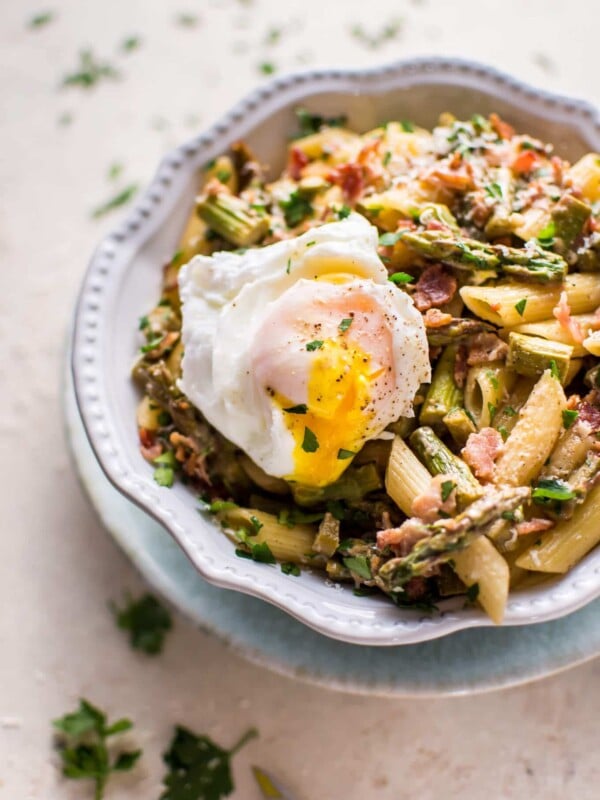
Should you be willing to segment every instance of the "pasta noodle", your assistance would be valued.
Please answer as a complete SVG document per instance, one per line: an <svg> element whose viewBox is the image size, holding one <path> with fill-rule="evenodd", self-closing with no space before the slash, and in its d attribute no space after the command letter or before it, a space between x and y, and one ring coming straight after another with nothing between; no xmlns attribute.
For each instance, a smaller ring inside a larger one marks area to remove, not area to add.
<svg viewBox="0 0 600 800"><path fill-rule="evenodd" d="M468 588L476 584L478 588L477 600L496 624L502 623L509 589L509 568L507 562L487 537L482 536L477 539L466 549L456 553L453 559L453 567L457 575Z"/></svg>
<svg viewBox="0 0 600 800"><path fill-rule="evenodd" d="M479 365L470 368L467 376L464 401L465 407L474 419L479 428L489 426L492 422L498 409L512 387L514 380L514 375L502 363L491 363L484 365Z"/></svg>
<svg viewBox="0 0 600 800"><path fill-rule="evenodd" d="M385 479L386 491L402 511L408 516L412 516L412 505L415 498L427 491L431 482L431 475L408 446L400 437L396 436L393 443L387 467Z"/></svg>

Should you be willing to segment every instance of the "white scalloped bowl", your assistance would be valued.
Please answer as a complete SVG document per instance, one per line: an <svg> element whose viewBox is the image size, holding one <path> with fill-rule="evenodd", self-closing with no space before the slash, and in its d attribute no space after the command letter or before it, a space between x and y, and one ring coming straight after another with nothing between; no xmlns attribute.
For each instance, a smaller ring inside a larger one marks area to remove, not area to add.
<svg viewBox="0 0 600 800"><path fill-rule="evenodd" d="M72 346L72 364L77 400L85 428L100 465L115 487L165 526L206 581L265 599L325 635L352 643L368 645L399 645L436 638L461 629L491 624L484 613L454 600L442 605L441 613L428 617L417 611L399 609L383 598L356 598L350 589L332 585L319 574L304 572L300 578L283 575L279 569L235 557L233 546L211 520L199 515L194 494L181 484L169 490L156 486L151 469L139 453L135 417L138 396L130 378L130 368L138 346L137 320L154 302L160 287L161 266L174 250L191 205L199 168L242 137L276 175L283 168L287 138L294 125L294 108L300 105L325 114L347 113L350 127L366 131L385 119L408 118L428 128L435 123L440 112L449 110L461 118L496 111L523 131L554 143L559 153L572 160L589 150L600 150L600 118L588 104L535 90L491 69L458 60L422 59L361 71L324 70L278 78L245 98L211 129L165 156L155 177L124 222L98 246L86 272L76 312ZM513 594L509 599L504 625L537 623L569 614L600 595L600 550L596 550L567 575Z"/></svg>

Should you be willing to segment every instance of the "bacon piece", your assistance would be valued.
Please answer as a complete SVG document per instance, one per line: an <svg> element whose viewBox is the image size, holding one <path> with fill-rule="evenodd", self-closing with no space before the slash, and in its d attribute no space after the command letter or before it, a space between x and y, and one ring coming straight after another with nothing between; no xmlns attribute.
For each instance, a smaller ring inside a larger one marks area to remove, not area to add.
<svg viewBox="0 0 600 800"><path fill-rule="evenodd" d="M464 460L471 468L478 479L487 482L493 479L495 461L504 450L504 445L501 434L493 428L487 427L478 432L470 434L461 454Z"/></svg>
<svg viewBox="0 0 600 800"><path fill-rule="evenodd" d="M474 188L474 184L472 175L465 168L465 172L448 170L434 169L422 177L423 181L430 184L440 184L444 187L454 191L465 192Z"/></svg>
<svg viewBox="0 0 600 800"><path fill-rule="evenodd" d="M571 317L571 311L568 302L568 296L566 291L562 291L558 303L553 310L553 315L557 320L562 328L569 334L576 343L581 344L585 337L584 333L579 322Z"/></svg>
<svg viewBox="0 0 600 800"><path fill-rule="evenodd" d="M456 509L456 500L454 488L449 494L445 501L442 498L442 484L448 481L455 483L454 479L450 475L440 474L433 477L427 490L422 494L416 497L413 502L411 510L413 515L428 523L436 521L440 516L440 511L450 515L454 513Z"/></svg>
<svg viewBox="0 0 600 800"><path fill-rule="evenodd" d="M467 349L465 345L460 345L457 350L454 367L454 379L456 384L459 388L463 388L465 384L468 371L467 354Z"/></svg>
<svg viewBox="0 0 600 800"><path fill-rule="evenodd" d="M518 523L515 527L518 536L545 531L554 526L554 521L541 518L535 518Z"/></svg>
<svg viewBox="0 0 600 800"><path fill-rule="evenodd" d="M359 152L356 161L362 165L366 165L372 158L378 154L381 144L381 138L373 138L364 145Z"/></svg>
<svg viewBox="0 0 600 800"><path fill-rule="evenodd" d="M578 420L585 422L589 424L593 433L596 433L600 431L600 408L585 400L579 404L577 411L579 412Z"/></svg>
<svg viewBox="0 0 600 800"><path fill-rule="evenodd" d="M524 150L514 159L511 165L512 171L518 174L528 174L539 164L539 156L534 150Z"/></svg>
<svg viewBox="0 0 600 800"><path fill-rule="evenodd" d="M500 118L497 113L493 112L489 116L490 123L493 129L501 139L507 140L512 138L515 133L514 128L509 124Z"/></svg>
<svg viewBox="0 0 600 800"><path fill-rule="evenodd" d="M455 295L458 285L456 278L441 264L435 264L426 268L421 275L416 285L416 289L413 299L415 305L419 311L424 312L433 307L439 307L449 302Z"/></svg>
<svg viewBox="0 0 600 800"><path fill-rule="evenodd" d="M506 359L509 349L507 345L499 337L492 333L481 333L474 336L470 344L467 360L467 364L470 366L502 360Z"/></svg>
<svg viewBox="0 0 600 800"><path fill-rule="evenodd" d="M328 180L341 187L344 197L347 201L354 202L359 198L364 190L364 180L363 167L355 161L340 165L328 174Z"/></svg>
<svg viewBox="0 0 600 800"><path fill-rule="evenodd" d="M388 546L397 556L403 556L408 554L417 542L429 535L423 531L423 527L421 521L416 519L407 519L400 527L386 530L378 531L376 537L376 541L378 549L384 549Z"/></svg>
<svg viewBox="0 0 600 800"><path fill-rule="evenodd" d="M553 155L550 160L551 166L553 171L554 181L558 186L562 185L563 180L564 164L565 163L559 156Z"/></svg>
<svg viewBox="0 0 600 800"><path fill-rule="evenodd" d="M287 171L292 179L298 181L301 177L302 170L309 162L309 158L301 149L296 146L292 146L289 151L288 156Z"/></svg>
<svg viewBox="0 0 600 800"><path fill-rule="evenodd" d="M443 327L451 322L453 318L451 314L443 312L436 308L429 308L423 316L423 319L426 327L433 328Z"/></svg>

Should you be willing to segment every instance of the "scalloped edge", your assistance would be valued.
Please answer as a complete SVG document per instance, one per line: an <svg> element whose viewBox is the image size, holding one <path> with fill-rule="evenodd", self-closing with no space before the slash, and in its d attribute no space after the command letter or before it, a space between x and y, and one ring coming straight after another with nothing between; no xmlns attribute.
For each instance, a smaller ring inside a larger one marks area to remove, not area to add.
<svg viewBox="0 0 600 800"><path fill-rule="evenodd" d="M273 604L324 635L356 644L375 645L398 645L430 640L459 630L492 624L484 613L475 609L448 609L431 618L395 609L393 617L370 608L367 614L358 602L317 604L309 599L301 579L292 584L266 574L254 562L218 563L208 550L210 538L197 537L199 528L215 529L174 494L159 493L150 475L139 473L128 461L105 402L107 378L100 368L103 341L103 293L127 268L132 257L159 228L166 213L176 201L183 183L185 164L192 168L209 159L220 140L241 124L255 126L271 114L274 102L279 108L301 100L310 91L356 92L357 82L363 94L374 88L381 91L432 81L507 95L515 106L535 111L546 118L561 119L600 145L600 116L589 103L540 91L494 69L473 62L440 58L420 58L366 70L321 70L295 73L275 79L244 98L208 130L164 156L153 180L118 227L101 241L87 268L75 310L71 364L77 402L90 444L107 478L121 492L165 526L204 578L215 585L251 594ZM504 625L532 624L567 615L600 596L600 552L593 553L567 576L543 587L520 592L509 599Z"/></svg>

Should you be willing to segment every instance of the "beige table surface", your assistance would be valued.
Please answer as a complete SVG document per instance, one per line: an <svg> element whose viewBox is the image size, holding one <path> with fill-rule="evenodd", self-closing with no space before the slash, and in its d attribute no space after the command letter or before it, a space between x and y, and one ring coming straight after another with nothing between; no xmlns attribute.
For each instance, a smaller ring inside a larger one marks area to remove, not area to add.
<svg viewBox="0 0 600 800"><path fill-rule="evenodd" d="M60 360L71 307L90 250L114 219L90 220L90 210L114 192L106 171L115 161L124 164L122 183L148 180L161 153L215 118L237 98L264 79L258 66L267 61L281 71L305 65L364 65L416 54L453 54L484 60L540 85L600 101L597 63L599 10L595 0L558 0L341 2L253 0L47 0L57 17L43 29L27 30L26 21L43 8L31 0L2 0L0 7L0 259L3 278L0 296L0 359L3 405L0 416L2 517L0 544L0 797L4 800L90 798L89 786L60 779L52 749L49 720L71 708L82 694L117 714L129 714L136 722L136 741L144 747L144 760L134 772L114 781L106 796L115 800L151 800L160 796L161 754L177 721L228 745L249 725L257 726L261 735L235 759L236 798L257 799L248 764L261 763L285 780L301 800L357 799L523 798L591 800L600 797L600 762L597 751L600 704L598 661L527 687L479 697L413 701L354 697L318 689L251 666L179 618L163 655L153 660L131 652L107 611L107 601L144 585L96 520L74 477L63 439L59 390ZM87 46L119 66L123 80L87 91L58 89L61 77L75 66L78 50ZM401 34L372 51L349 32L355 23L372 33L394 19L402 20ZM118 54L119 43L134 33L143 40L137 52ZM195 25L183 26L176 18L181 14L196 15ZM270 29L281 30L279 42L267 44Z"/></svg>

